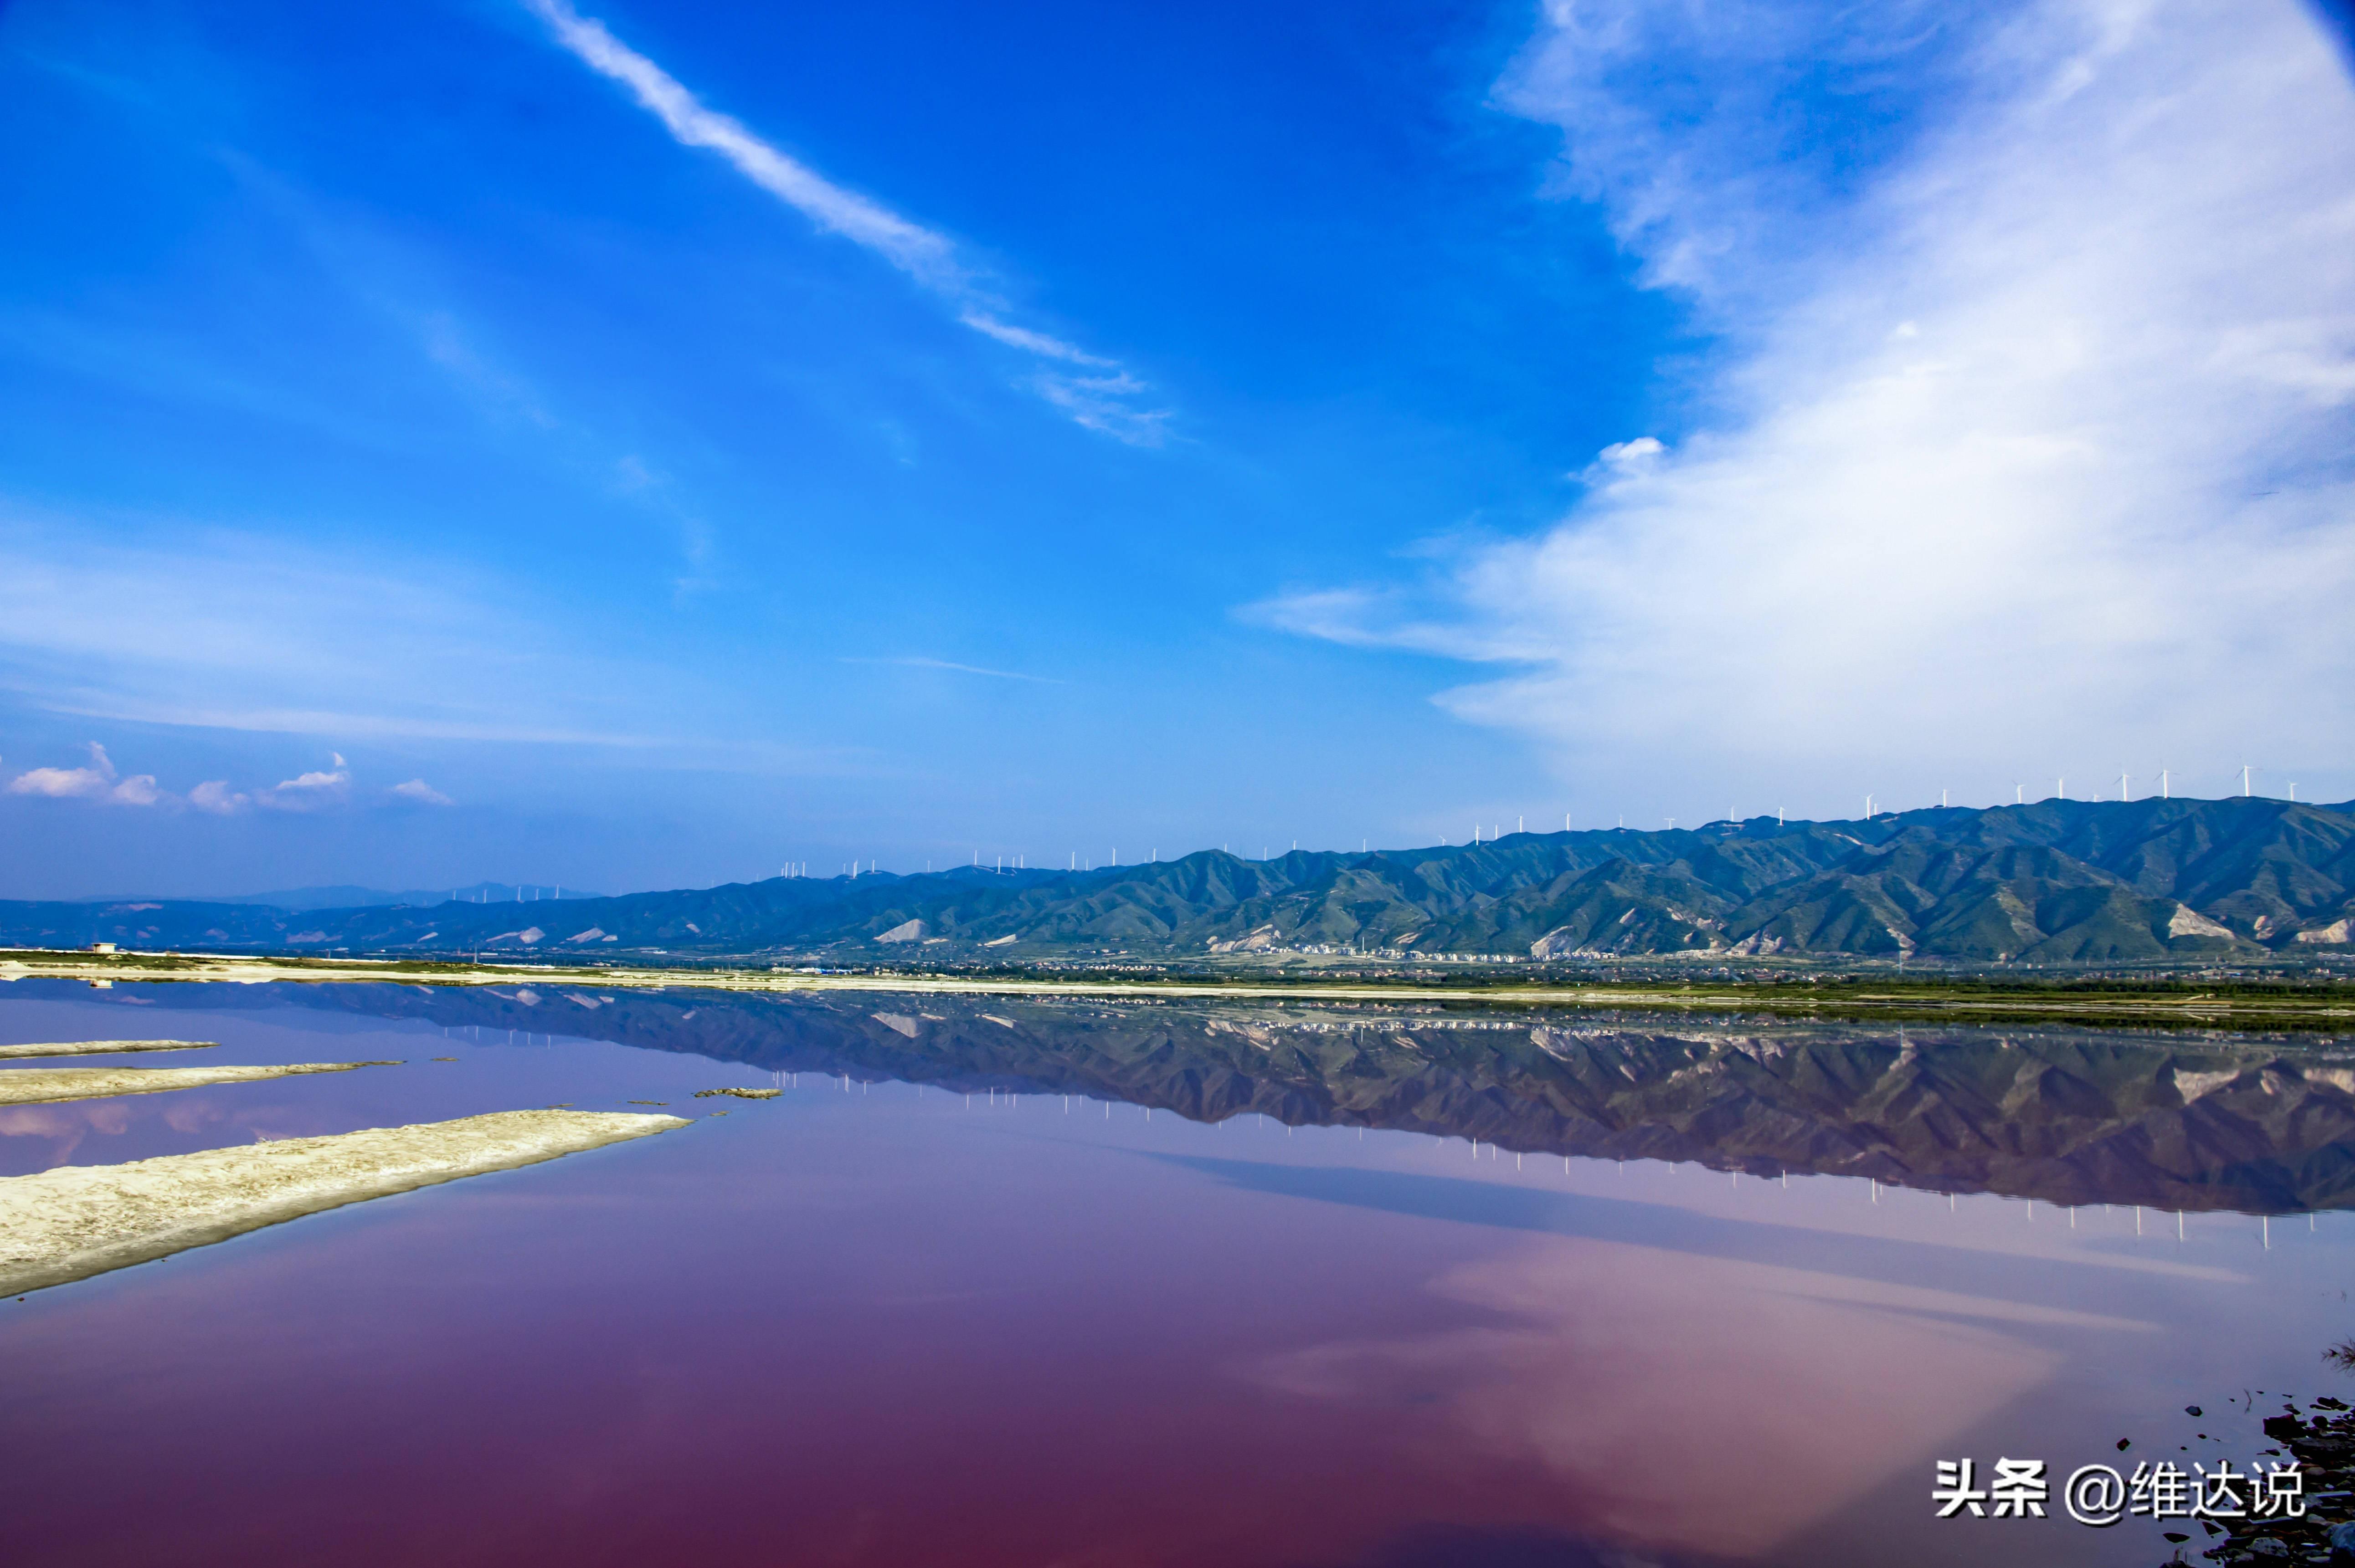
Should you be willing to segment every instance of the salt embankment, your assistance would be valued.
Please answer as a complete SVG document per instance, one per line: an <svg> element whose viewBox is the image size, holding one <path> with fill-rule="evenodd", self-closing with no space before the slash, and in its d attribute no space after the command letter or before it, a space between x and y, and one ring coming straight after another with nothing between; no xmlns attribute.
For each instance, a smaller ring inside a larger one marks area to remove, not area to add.
<svg viewBox="0 0 2355 1568"><path fill-rule="evenodd" d="M167 1040L117 1041L27 1044L0 1045L0 1059L48 1057L84 1054L215 1048L218 1043Z"/></svg>
<svg viewBox="0 0 2355 1568"><path fill-rule="evenodd" d="M389 1062L352 1062L169 1068L103 1067L17 1068L0 1070L0 1106L109 1097L303 1075L347 1071L357 1067L400 1065Z"/></svg>
<svg viewBox="0 0 2355 1568"><path fill-rule="evenodd" d="M18 1295L154 1259L336 1207L462 1178L516 1168L690 1124L677 1117L548 1109L499 1112L453 1120L232 1147L109 1166L70 1166L0 1181L0 1296Z"/></svg>

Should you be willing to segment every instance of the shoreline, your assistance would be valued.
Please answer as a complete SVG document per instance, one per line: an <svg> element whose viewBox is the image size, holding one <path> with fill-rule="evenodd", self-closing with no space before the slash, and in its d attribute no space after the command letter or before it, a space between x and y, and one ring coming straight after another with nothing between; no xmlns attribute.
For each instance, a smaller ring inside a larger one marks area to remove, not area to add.
<svg viewBox="0 0 2355 1568"><path fill-rule="evenodd" d="M125 983L389 983L452 987L546 984L637 990L687 989L787 994L836 992L1087 999L1421 1002L1608 1010L1663 1008L1711 1012L1763 1011L1817 1020L2028 1022L2031 1020L2190 1027L2277 1028L2324 1033L2355 1033L2355 997L2338 992L2231 994L2231 987L2186 994L2159 990L2064 991L1945 980L1856 982L1552 983L1476 979L1455 986L1317 979L1194 979L1166 977L1020 976L927 972L818 973L774 969L475 963L406 959L324 959L130 951L96 953L0 949L0 981L22 978L62 979L104 987Z"/></svg>

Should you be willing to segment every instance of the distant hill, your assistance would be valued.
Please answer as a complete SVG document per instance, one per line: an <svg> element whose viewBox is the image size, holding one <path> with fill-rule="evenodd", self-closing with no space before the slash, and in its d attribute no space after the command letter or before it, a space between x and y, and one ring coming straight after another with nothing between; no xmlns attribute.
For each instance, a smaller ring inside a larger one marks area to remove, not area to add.
<svg viewBox="0 0 2355 1568"><path fill-rule="evenodd" d="M685 956L922 958L929 961L1122 951L1158 958L1305 950L1574 960L1668 956L1932 958L1966 962L2108 963L2349 951L2355 920L2355 808L2238 798L1935 809L1838 822L1722 821L1687 831L1521 833L1475 845L1350 853L1300 852L1256 862L1217 852L1087 872L957 870L923 875L798 878L533 906L512 901L300 910L234 903L0 904L0 940L22 946L77 946L99 939L148 947L376 951L661 952Z"/></svg>
<svg viewBox="0 0 2355 1568"><path fill-rule="evenodd" d="M409 906L430 906L451 901L504 903L559 897L570 899L601 897L596 892L565 891L554 886L479 883L470 886L395 892L347 885L323 885L247 895L219 895L166 902L238 905L262 905L291 911ZM111 897L80 900L91 904L122 904L144 901L137 898Z"/></svg>

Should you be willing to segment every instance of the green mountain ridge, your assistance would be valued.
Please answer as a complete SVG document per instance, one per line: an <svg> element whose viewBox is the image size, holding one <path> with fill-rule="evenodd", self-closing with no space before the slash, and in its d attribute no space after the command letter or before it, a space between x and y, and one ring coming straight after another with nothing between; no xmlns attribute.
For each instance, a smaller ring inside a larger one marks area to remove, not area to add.
<svg viewBox="0 0 2355 1568"><path fill-rule="evenodd" d="M1516 833L1487 843L1355 853L1299 851L1262 862L1206 851L1178 860L1075 873L979 871L772 881L605 898L302 911L164 901L113 905L0 904L0 941L56 948L101 941L151 947L441 953L476 950L954 961L1111 951L1159 959L1300 951L1557 960L1673 957L1930 959L1969 963L2081 964L2244 959L2355 952L2355 808L2235 798L1933 809L1844 822L1724 821L1685 831Z"/></svg>

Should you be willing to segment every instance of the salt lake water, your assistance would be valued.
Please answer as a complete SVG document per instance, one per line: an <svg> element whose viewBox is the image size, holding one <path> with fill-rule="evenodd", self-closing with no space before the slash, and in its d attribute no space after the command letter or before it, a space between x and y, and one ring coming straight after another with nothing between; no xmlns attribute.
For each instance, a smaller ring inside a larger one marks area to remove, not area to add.
<svg viewBox="0 0 2355 1568"><path fill-rule="evenodd" d="M143 1065L397 1059L400 1066L0 1110L0 1175L538 1106L670 1110L693 1125L639 1141L359 1204L0 1304L0 1510L9 1563L1285 1564L2155 1564L2173 1551L2148 1520L2094 1530L2067 1518L1934 1519L1938 1459L2041 1458L2055 1480L2089 1462L2254 1460L2281 1396L2345 1392L2322 1352L2355 1334L2355 1052L2348 1042L2037 1030L1904 1030L1518 1010L1060 1004L970 998L332 987L77 986L24 980L0 990L0 1043L146 1037L219 1041L205 1053L78 1060ZM781 1087L773 1101L695 1097L724 1086Z"/></svg>

